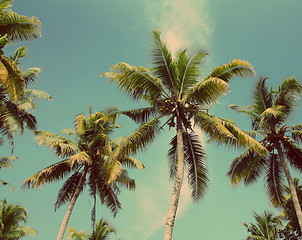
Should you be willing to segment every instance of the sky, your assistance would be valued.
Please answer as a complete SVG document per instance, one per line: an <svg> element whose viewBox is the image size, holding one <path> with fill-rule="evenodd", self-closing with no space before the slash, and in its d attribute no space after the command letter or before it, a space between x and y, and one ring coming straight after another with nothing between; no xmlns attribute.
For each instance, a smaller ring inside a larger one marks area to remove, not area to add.
<svg viewBox="0 0 302 240"><path fill-rule="evenodd" d="M8 55L19 46L25 46L29 49L28 56L20 63L24 68L35 67L44 68L34 88L46 91L55 99L51 102L43 101L37 102L37 110L33 113L37 116L39 129L58 133L61 129L72 128L75 115L88 112L88 105L92 106L94 111L99 111L107 106L116 105L125 110L141 106L121 93L115 84L111 84L100 75L118 62L124 62L134 65L149 67L150 62L151 40L151 32L154 28L160 31L162 38L173 52L181 48L206 50L210 53L203 67L205 76L213 67L229 62L234 59L245 59L253 65L258 76L269 76L268 84L276 86L287 77L293 75L302 82L302 52L301 43L302 1L298 0L227 0L152 0L88 0L84 1L76 0L16 0L12 9L20 14L38 17L43 25L42 38L28 42L12 44L3 50ZM211 144L206 144L210 184L205 198L194 204L191 199L187 181L184 181L178 213L174 228L173 239L240 240L245 239L247 233L241 222L252 222L253 211L260 213L267 209L277 214L280 210L275 210L270 206L261 181L248 187L240 186L233 189L225 175L232 160L242 152ZM166 159L169 141L173 133L165 130L146 150L135 157L143 162L147 168L143 171L131 170L130 175L136 179L137 189L133 191L123 189L120 198L123 208L114 219L109 210L99 204L97 208L97 219L104 217L117 229L116 239L127 240L155 240L163 238L163 226L170 199L172 184L169 180L168 165ZM8 202L20 204L27 209L29 216L28 225L38 230L39 234L36 238L25 236L24 240L36 239L55 240L68 205L63 206L55 212L54 209L57 193L63 182L48 184L40 189L21 190L20 185L24 180L43 168L59 160L48 148L35 145L33 132L25 131L24 135L15 137L15 155L19 158L15 163L13 169L1 170L0 178L13 184L15 191L11 193L7 187L0 188L0 199L6 197ZM243 129L249 129L249 121L244 117L227 109L227 104L249 105L254 79L242 79L236 78L231 81L231 93L221 99L220 103L210 110L216 116L232 119ZM68 225L78 230L91 230L90 214L93 203L87 191L84 191L77 201ZM137 126L124 116L117 121L124 126L112 136L129 135ZM296 115L290 119L290 123L299 123L302 114L299 109ZM10 149L6 146L0 146L0 156L10 155Z"/></svg>

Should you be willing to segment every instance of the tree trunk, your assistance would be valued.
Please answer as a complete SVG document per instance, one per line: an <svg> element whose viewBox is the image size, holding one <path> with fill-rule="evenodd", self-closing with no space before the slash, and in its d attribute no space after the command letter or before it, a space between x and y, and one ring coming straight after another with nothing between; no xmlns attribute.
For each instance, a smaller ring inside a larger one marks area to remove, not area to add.
<svg viewBox="0 0 302 240"><path fill-rule="evenodd" d="M82 173L81 177L74 193L69 203L68 208L63 219L59 232L57 238L57 240L62 240L65 233L68 222L72 212L73 208L78 197L81 191L82 186L84 182L86 173L87 173L87 169L85 168Z"/></svg>
<svg viewBox="0 0 302 240"><path fill-rule="evenodd" d="M173 190L169 207L166 219L166 222L164 234L164 240L171 240L172 236L173 228L176 216L178 205L181 189L182 184L184 176L184 147L183 143L182 126L181 120L178 117L177 122L177 170L175 178Z"/></svg>
<svg viewBox="0 0 302 240"><path fill-rule="evenodd" d="M299 201L292 177L291 177L289 169L285 161L284 156L279 143L278 143L276 147L277 147L278 154L281 162L287 179L290 189L294 206L294 207L298 221L300 228L301 233L302 231L302 214L301 207L299 203Z"/></svg>

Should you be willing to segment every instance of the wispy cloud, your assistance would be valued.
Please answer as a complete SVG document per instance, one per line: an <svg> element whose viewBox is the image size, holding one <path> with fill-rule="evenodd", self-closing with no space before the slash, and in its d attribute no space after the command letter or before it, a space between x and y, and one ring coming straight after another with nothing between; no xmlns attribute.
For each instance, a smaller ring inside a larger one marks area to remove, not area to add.
<svg viewBox="0 0 302 240"><path fill-rule="evenodd" d="M203 47L208 47L212 30L208 21L208 7L207 0L189 0L185 1L181 0L154 0L146 3L146 12L151 23L152 28L160 30L165 41L174 54L179 48L185 48L197 45Z"/></svg>

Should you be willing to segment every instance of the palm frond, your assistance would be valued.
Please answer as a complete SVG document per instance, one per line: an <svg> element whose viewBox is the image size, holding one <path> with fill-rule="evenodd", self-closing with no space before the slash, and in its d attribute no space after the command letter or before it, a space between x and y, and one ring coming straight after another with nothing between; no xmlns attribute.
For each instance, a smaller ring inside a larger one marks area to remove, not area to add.
<svg viewBox="0 0 302 240"><path fill-rule="evenodd" d="M130 190L135 190L136 186L135 181L134 179L130 178L127 171L123 169L118 179L117 180L118 185L119 185L126 188Z"/></svg>
<svg viewBox="0 0 302 240"><path fill-rule="evenodd" d="M119 160L123 166L125 166L129 168L133 168L145 170L145 168L144 164L140 161L132 157L128 156L125 156Z"/></svg>
<svg viewBox="0 0 302 240"><path fill-rule="evenodd" d="M129 117L134 121L137 123L141 124L146 122L150 120L150 118L151 118L155 117L157 112L155 108L153 107L145 107L147 108L142 108L134 109L126 111L122 111L122 115L123 114Z"/></svg>
<svg viewBox="0 0 302 240"><path fill-rule="evenodd" d="M226 93L230 90L228 83L223 80L219 78L212 77L204 80L200 82L186 92L184 96L182 98L182 102L186 102L192 99L199 103L203 106L213 105L213 104L218 102L220 97L227 94Z"/></svg>
<svg viewBox="0 0 302 240"><path fill-rule="evenodd" d="M34 104L34 99L45 99L51 101L53 101L53 98L47 93L41 90L33 89L25 89L23 95L20 96L16 102L20 107L21 108L27 110L31 110L36 109L35 102Z"/></svg>
<svg viewBox="0 0 302 240"><path fill-rule="evenodd" d="M145 67L134 66L124 63L119 63L114 66L110 68L111 72L104 73L100 76L104 76L109 79L110 82L117 82L119 88L129 96L136 100L141 98L146 95L149 95L155 98L165 92L161 80L153 76L148 69L144 68Z"/></svg>
<svg viewBox="0 0 302 240"><path fill-rule="evenodd" d="M175 177L177 170L177 137L176 135L171 139L170 143L171 147L168 151L168 161L170 176L170 180L175 178Z"/></svg>
<svg viewBox="0 0 302 240"><path fill-rule="evenodd" d="M154 30L152 33L153 35L152 64L152 71L155 76L160 79L161 79L166 88L170 91L170 93L178 94L176 90L178 86L180 86L179 80L176 75L176 68L175 63L173 60L172 54L167 47L166 44L161 41L160 34L159 32Z"/></svg>
<svg viewBox="0 0 302 240"><path fill-rule="evenodd" d="M272 107L272 95L271 91L269 91L266 85L266 82L267 78L265 77L261 77L257 80L253 94L253 99L254 105L251 106L252 111L255 113L260 115L262 113L268 108Z"/></svg>
<svg viewBox="0 0 302 240"><path fill-rule="evenodd" d="M16 159L18 159L17 157L13 156L9 156L7 157L0 157L0 169L3 168L11 168L13 167L12 164Z"/></svg>
<svg viewBox="0 0 302 240"><path fill-rule="evenodd" d="M36 130L35 133L36 136L35 139L38 145L47 146L49 146L51 150L55 151L58 157L69 157L79 152L80 150L77 144L69 139L58 134L46 131L38 130Z"/></svg>
<svg viewBox="0 0 302 240"><path fill-rule="evenodd" d="M253 183L259 178L262 173L264 168L265 168L265 157L260 156L256 151L249 149L246 151L238 157L234 159L230 165L227 174L228 178L229 176L230 181L233 186L237 186L238 185L243 181L245 185L249 185Z"/></svg>
<svg viewBox="0 0 302 240"><path fill-rule="evenodd" d="M36 79L38 78L39 74L42 70L41 68L31 68L24 70L25 71L21 72L21 74L23 77L25 81L25 85L27 86L32 83L35 83Z"/></svg>
<svg viewBox="0 0 302 240"><path fill-rule="evenodd" d="M5 181L0 179L0 184L4 186L8 185L11 191L15 191L14 190L13 186L9 183Z"/></svg>
<svg viewBox="0 0 302 240"><path fill-rule="evenodd" d="M192 199L196 202L202 198L205 194L208 184L209 180L206 161L206 155L198 135L191 133L184 135L185 147L185 163L188 169L188 179L192 192Z"/></svg>
<svg viewBox="0 0 302 240"><path fill-rule="evenodd" d="M200 68L201 61L202 61L204 57L208 55L207 53L203 52L199 52L195 54L192 56L188 56L186 50L178 52L177 60L176 62L178 79L180 79L179 94L180 96L190 88L196 84L197 80L200 76L201 73Z"/></svg>
<svg viewBox="0 0 302 240"><path fill-rule="evenodd" d="M301 173L302 171L302 148L298 145L294 143L287 141L282 141L283 149L283 151L285 155L291 166L300 171Z"/></svg>
<svg viewBox="0 0 302 240"><path fill-rule="evenodd" d="M243 78L246 78L253 77L255 74L253 67L250 63L244 60L235 59L235 60L221 66L219 66L213 69L213 71L209 74L207 78L219 78L228 83L233 77L239 76Z"/></svg>
<svg viewBox="0 0 302 240"><path fill-rule="evenodd" d="M77 171L71 175L64 183L60 190L59 190L56 202L54 206L56 210L62 206L64 204L70 201L76 189L79 187L81 193L83 190L83 185L84 187L85 183L82 184L82 186L78 186L82 175L82 172L79 172Z"/></svg>
<svg viewBox="0 0 302 240"><path fill-rule="evenodd" d="M148 144L154 140L156 136L159 132L160 131L159 124L160 123L158 118L154 118L139 127L124 140L121 144L118 149L116 149L114 153L111 157L114 159L120 159L124 156L135 154L139 151L144 150Z"/></svg>
<svg viewBox="0 0 302 240"><path fill-rule="evenodd" d="M1 12L5 9L11 7L14 0L1 0L0 3L0 12Z"/></svg>
<svg viewBox="0 0 302 240"><path fill-rule="evenodd" d="M292 130L290 131L292 139L298 143L302 143L302 130Z"/></svg>
<svg viewBox="0 0 302 240"><path fill-rule="evenodd" d="M14 51L13 55L10 55L9 58L15 65L18 65L20 63L19 59L24 57L27 56L27 51L28 51L26 47L21 47L17 48L15 52Z"/></svg>
<svg viewBox="0 0 302 240"><path fill-rule="evenodd" d="M17 13L11 10L7 10L9 11L2 12L0 19L0 35L8 34L7 35L8 39L12 41L18 41L35 39L41 37L41 24L37 17L29 17L17 14Z"/></svg>
<svg viewBox="0 0 302 240"><path fill-rule="evenodd" d="M239 113L245 114L249 116L252 122L252 129L258 129L259 127L260 120L260 116L259 115L254 113L250 108L242 107L244 106L234 105L228 105L228 109L229 108Z"/></svg>
<svg viewBox="0 0 302 240"><path fill-rule="evenodd" d="M41 186L42 186L46 183L49 183L63 179L67 174L68 176L73 169L70 160L66 159L68 160L63 160L54 164L51 165L39 171L30 177L23 181L21 185L22 188L31 188L29 187L35 188Z"/></svg>
<svg viewBox="0 0 302 240"><path fill-rule="evenodd" d="M282 165L279 160L278 155L274 154L270 154L270 155L267 160L267 165L265 179L266 182L265 187L268 195L273 206L277 207L281 207L282 206L284 201L283 197L284 193L284 185L283 187L284 175Z"/></svg>
<svg viewBox="0 0 302 240"><path fill-rule="evenodd" d="M278 106L273 106L266 109L262 112L260 116L261 118L260 124L265 126L262 128L264 128L268 125L273 124L271 123L277 124L281 124L286 117L286 115L284 111L284 106L280 105L276 105Z"/></svg>

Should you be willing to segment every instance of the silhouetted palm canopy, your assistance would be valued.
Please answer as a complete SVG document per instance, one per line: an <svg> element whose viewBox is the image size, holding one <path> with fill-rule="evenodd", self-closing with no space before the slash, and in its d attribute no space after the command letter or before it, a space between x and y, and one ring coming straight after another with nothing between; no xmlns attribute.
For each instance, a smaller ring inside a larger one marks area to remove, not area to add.
<svg viewBox="0 0 302 240"><path fill-rule="evenodd" d="M247 223L243 223L243 224L247 229L247 231L251 234L245 239L250 240L276 240L278 235L278 231L282 225L281 217L277 216L273 216L272 213L271 213L264 211L263 215L260 215L256 213L254 213L254 217L256 221L256 224L252 223L248 224Z"/></svg>
<svg viewBox="0 0 302 240"><path fill-rule="evenodd" d="M132 66L126 63L119 63L111 68L111 72L103 73L111 82L116 82L122 91L135 100L141 100L150 105L148 107L122 112L141 125L138 129L142 133L144 145L153 140L159 131L167 125L171 128L176 127L176 135L171 141L171 148L169 152L170 177L175 179L174 193L171 204L177 208L179 195L183 177L184 163L188 172L189 184L191 188L193 201L198 201L205 193L208 182L208 174L206 164L206 158L203 146L198 135L194 130L192 122L207 133L213 140L237 147L249 146L262 153L265 149L252 138L238 129L234 122L215 117L208 112L208 108L229 91L228 81L235 76L248 77L254 74L253 68L247 61L235 60L221 66L214 68L210 74L203 79L200 65L207 53L201 51L191 55L187 50L181 50L174 57L165 44L161 41L159 32L153 31L152 67L148 69L140 66ZM172 209L174 217L168 214L168 225L173 227L176 209ZM163 124L160 120L164 120Z"/></svg>
<svg viewBox="0 0 302 240"><path fill-rule="evenodd" d="M1 201L0 210L0 238L4 240L17 240L23 237L24 236L34 236L38 233L37 232L36 230L24 225L25 223L26 225L27 218L27 214L26 209L19 205L7 204L7 203L6 199L5 199Z"/></svg>
<svg viewBox="0 0 302 240"><path fill-rule="evenodd" d="M36 131L36 140L39 145L48 146L55 151L57 156L64 159L38 172L23 182L23 187L37 187L65 178L70 174L71 175L65 182L59 192L55 206L55 210L63 204L72 200L75 202L79 193L83 191L84 188L87 184L91 195L96 202L96 196L98 196L102 204L105 204L115 215L122 206L118 198L120 191L120 187L125 187L131 190L135 190L135 180L129 177L127 171L122 167L125 166L142 169L144 168L143 164L139 161L129 156L129 154L122 149L127 142L127 138L123 136L112 141L109 136L120 125L115 124L116 114L119 111L117 107L113 107L104 110L103 112L90 113L88 117L83 114L77 116L75 123L75 129L66 129L61 131L75 137L75 141L61 135L54 133L40 130ZM92 215L92 220L95 221L95 206L94 204Z"/></svg>
<svg viewBox="0 0 302 240"><path fill-rule="evenodd" d="M292 194L296 212L300 225L300 229L302 229L302 214L294 185L287 163L297 170L302 171L302 149L299 145L302 140L302 124L291 125L287 125L290 117L296 108L297 102L302 91L302 87L294 77L289 77L281 83L278 89L272 89L270 91L266 85L266 78L261 78L257 81L253 96L253 104L247 107L248 108L236 105L230 105L231 108L238 112L246 114L251 118L253 130L249 133L255 137L263 137L260 141L266 148L269 153L265 156L261 156L253 149L249 149L244 153L235 159L231 164L227 174L230 179L232 184L236 185L243 181L245 185L249 185L259 179L260 176L264 175L265 188L272 204L277 207L283 205L284 185L285 176L288 183Z"/></svg>

